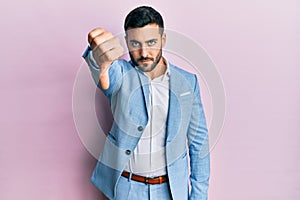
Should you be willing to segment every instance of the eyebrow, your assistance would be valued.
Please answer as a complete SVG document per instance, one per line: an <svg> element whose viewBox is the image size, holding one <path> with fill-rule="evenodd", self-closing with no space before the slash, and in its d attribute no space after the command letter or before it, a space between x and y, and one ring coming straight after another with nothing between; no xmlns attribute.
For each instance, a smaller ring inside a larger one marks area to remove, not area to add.
<svg viewBox="0 0 300 200"><path fill-rule="evenodd" d="M130 40L130 42L134 42L141 43L135 40Z"/></svg>
<svg viewBox="0 0 300 200"><path fill-rule="evenodd" d="M154 39L156 38L148 40L145 42L156 41L159 39Z"/></svg>
<svg viewBox="0 0 300 200"><path fill-rule="evenodd" d="M150 40L145 41L146 43L152 41L157 41L159 39L154 38L152 39L148 39ZM130 40L130 42L133 42L142 43L136 40Z"/></svg>

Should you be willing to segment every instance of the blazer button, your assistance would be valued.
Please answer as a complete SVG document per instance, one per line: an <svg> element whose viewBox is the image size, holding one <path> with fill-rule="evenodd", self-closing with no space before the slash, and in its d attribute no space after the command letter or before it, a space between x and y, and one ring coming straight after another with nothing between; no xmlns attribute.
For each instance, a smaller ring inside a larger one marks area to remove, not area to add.
<svg viewBox="0 0 300 200"><path fill-rule="evenodd" d="M127 150L125 151L126 155L130 155L131 153L131 151L129 150Z"/></svg>
<svg viewBox="0 0 300 200"><path fill-rule="evenodd" d="M138 129L138 131L143 131L143 127L141 126L139 126Z"/></svg>

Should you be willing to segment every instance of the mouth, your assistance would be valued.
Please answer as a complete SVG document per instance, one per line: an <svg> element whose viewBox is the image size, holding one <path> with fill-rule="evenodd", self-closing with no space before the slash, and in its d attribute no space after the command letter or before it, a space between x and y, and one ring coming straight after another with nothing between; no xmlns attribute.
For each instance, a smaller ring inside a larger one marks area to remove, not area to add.
<svg viewBox="0 0 300 200"><path fill-rule="evenodd" d="M152 60L142 60L144 61L140 61L140 63L144 64L147 63L148 63Z"/></svg>
<svg viewBox="0 0 300 200"><path fill-rule="evenodd" d="M148 58L146 59L141 59L137 62L143 63L147 63L152 61L152 59Z"/></svg>

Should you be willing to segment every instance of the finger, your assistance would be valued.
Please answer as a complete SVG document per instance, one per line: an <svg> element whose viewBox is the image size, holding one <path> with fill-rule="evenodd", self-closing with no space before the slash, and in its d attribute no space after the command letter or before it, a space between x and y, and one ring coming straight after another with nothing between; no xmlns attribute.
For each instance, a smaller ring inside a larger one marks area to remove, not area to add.
<svg viewBox="0 0 300 200"><path fill-rule="evenodd" d="M98 46L99 50L104 53L112 49L117 48L120 46L121 46L120 41L120 39L116 37L114 37L104 42L99 45Z"/></svg>
<svg viewBox="0 0 300 200"><path fill-rule="evenodd" d="M108 51L104 54L99 57L99 61L102 63L104 62L113 61L121 57L122 55L123 57L124 49L122 46L118 46L118 47L112 49Z"/></svg>
<svg viewBox="0 0 300 200"><path fill-rule="evenodd" d="M114 37L109 40L108 40L101 44L95 47L94 46L93 53L94 57L96 57L96 58L101 56L107 52L111 50L119 48L124 48L120 46L122 45L121 44L119 38L115 37Z"/></svg>
<svg viewBox="0 0 300 200"><path fill-rule="evenodd" d="M88 40L89 44L91 43L93 39L104 32L106 31L102 28L95 28L97 29L93 29L93 30L89 32L88 36Z"/></svg>
<svg viewBox="0 0 300 200"><path fill-rule="evenodd" d="M91 48L93 49L97 46L111 39L112 37L113 39L113 36L111 32L102 32L101 34L96 36L97 37L92 38L90 44Z"/></svg>

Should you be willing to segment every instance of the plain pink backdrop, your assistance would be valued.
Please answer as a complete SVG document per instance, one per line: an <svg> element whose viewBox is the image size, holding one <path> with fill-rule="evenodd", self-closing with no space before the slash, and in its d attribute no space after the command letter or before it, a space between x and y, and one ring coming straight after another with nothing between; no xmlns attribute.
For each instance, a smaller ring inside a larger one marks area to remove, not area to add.
<svg viewBox="0 0 300 200"><path fill-rule="evenodd" d="M1 62L0 85L1 100L0 109L0 200L22 199L27 200L84 200L101 199L100 194L88 180L97 161L88 153L78 137L73 120L72 111L72 90L77 71L83 62L81 55L87 45L86 36L91 29L101 25L116 34L122 31L124 18L131 9L146 2L160 11L165 19L166 27L191 37L205 48L218 67L223 79L227 98L227 113L221 139L212 152L212 169L209 193L209 200L300 200L300 160L299 155L300 125L300 100L299 85L300 61L299 57L300 47L300 2L295 0L279 1L241 1L237 0L219 1L194 1L190 0L180 1L102 1L90 0L80 1L36 0L20 1L12 0L0 3L1 18L0 47Z"/></svg>

